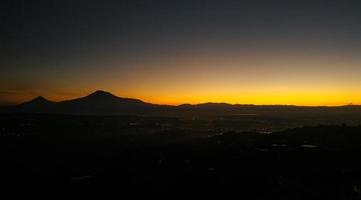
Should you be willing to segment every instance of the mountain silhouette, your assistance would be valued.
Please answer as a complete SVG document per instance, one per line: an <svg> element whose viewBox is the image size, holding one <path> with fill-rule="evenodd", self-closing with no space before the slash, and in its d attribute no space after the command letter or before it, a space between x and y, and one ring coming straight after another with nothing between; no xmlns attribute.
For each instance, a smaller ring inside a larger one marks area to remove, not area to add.
<svg viewBox="0 0 361 200"><path fill-rule="evenodd" d="M37 106L48 105L52 103L53 102L51 102L45 98L41 96L39 96L37 97L32 100L28 102L26 102L20 105L25 105L29 106L29 105L33 106Z"/></svg>
<svg viewBox="0 0 361 200"><path fill-rule="evenodd" d="M216 103L188 104L184 104L177 106L160 105L148 103L137 99L118 97L106 91L98 90L86 96L70 100L56 102L50 101L45 98L40 96L30 101L14 106L0 108L0 111L4 112L27 113L38 113L61 114L80 114L103 115L123 114L128 115L170 115L179 114L183 115L212 114L236 114L262 112L277 111L303 111L307 112L312 111L345 111L349 110L361 112L361 107L359 106L353 105L351 110L350 106L328 107L313 107L297 106L275 105L260 105L238 104Z"/></svg>
<svg viewBox="0 0 361 200"><path fill-rule="evenodd" d="M87 96L71 100L63 101L59 103L66 105L74 104L87 104L95 106L107 106L120 103L125 104L134 104L134 105L138 104L142 104L143 105L147 103L137 99L125 98L118 97L108 92L107 92L99 90Z"/></svg>
<svg viewBox="0 0 361 200"><path fill-rule="evenodd" d="M23 103L15 106L8 107L4 110L8 112L33 113L43 113L66 114L96 114L94 115L103 114L140 114L144 112L148 112L153 109L157 107L163 107L147 103L137 99L125 98L118 97L106 91L99 90L84 97L79 98L75 99L58 102L54 102L50 101L45 98L40 96L28 102Z"/></svg>
<svg viewBox="0 0 361 200"><path fill-rule="evenodd" d="M152 109L153 105L142 101L137 99L125 98L118 97L108 92L99 90L87 96L71 100L63 101L58 103L58 108L67 113L77 113L100 114L110 114L125 113L129 113L137 111L147 110Z"/></svg>
<svg viewBox="0 0 361 200"><path fill-rule="evenodd" d="M39 96L28 102L26 102L14 107L15 112L16 111L27 112L39 113L37 112L49 112L53 109L51 108L57 103L48 100L45 98L41 96Z"/></svg>

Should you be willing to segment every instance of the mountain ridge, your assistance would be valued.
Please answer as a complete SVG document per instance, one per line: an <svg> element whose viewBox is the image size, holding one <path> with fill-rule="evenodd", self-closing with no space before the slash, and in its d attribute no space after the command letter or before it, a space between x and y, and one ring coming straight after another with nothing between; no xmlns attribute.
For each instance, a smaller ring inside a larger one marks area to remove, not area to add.
<svg viewBox="0 0 361 200"><path fill-rule="evenodd" d="M289 110L287 111L300 110L325 110L330 111L337 110L356 111L361 110L361 106L353 105L329 107L327 106L305 106L283 105L265 105L243 104L215 103L210 102L197 104L183 104L175 106L154 104L145 102L140 99L119 97L109 92L98 90L86 96L73 99L56 102L47 100L45 97L39 96L27 102L22 103L18 105L3 107L0 111L27 113L73 114L88 114L99 115L116 114L139 115L148 114L153 115L175 113L183 112L188 113L202 112L211 113L220 113L235 114L243 112L276 111Z"/></svg>

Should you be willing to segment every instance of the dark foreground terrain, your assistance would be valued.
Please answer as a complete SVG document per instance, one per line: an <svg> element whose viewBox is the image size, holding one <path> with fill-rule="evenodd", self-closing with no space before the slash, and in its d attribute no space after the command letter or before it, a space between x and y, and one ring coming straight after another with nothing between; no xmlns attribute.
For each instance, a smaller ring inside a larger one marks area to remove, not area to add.
<svg viewBox="0 0 361 200"><path fill-rule="evenodd" d="M118 194L131 193L164 194L191 194L196 193L206 195L217 193L232 194L245 199L361 199L361 126L337 125L325 125L288 129L281 131L236 131L226 128L213 119L197 121L193 119L116 116L92 116L9 114L2 114L0 118L0 173L3 189L15 189L19 191L23 188L60 188L64 190L97 189L105 188ZM222 123L234 125L234 121L223 120Z"/></svg>

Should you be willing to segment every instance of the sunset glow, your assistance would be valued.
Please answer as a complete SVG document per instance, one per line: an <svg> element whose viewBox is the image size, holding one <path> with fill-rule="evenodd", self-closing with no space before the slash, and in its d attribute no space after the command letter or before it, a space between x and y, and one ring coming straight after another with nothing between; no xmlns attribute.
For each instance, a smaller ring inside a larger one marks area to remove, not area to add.
<svg viewBox="0 0 361 200"><path fill-rule="evenodd" d="M302 3L298 5L281 3L269 4L237 3L218 9L216 2L206 6L193 3L164 4L164 11L152 13L153 4L135 5L130 4L124 8L124 13L107 6L99 12L110 14L96 17L83 13L87 17L73 13L70 18L63 11L61 5L43 4L44 7L59 14L41 18L44 10L35 6L33 10L23 10L24 14L30 13L36 21L17 16L24 26L24 31L8 28L17 39L9 38L5 44L8 49L1 60L0 87L0 104L14 104L26 101L40 95L54 101L60 101L83 96L100 89L112 92L121 97L137 98L150 103L176 105L186 103L223 102L237 104L336 105L361 104L361 69L359 29L358 12L348 7L336 6L332 4ZM72 5L72 9L82 9L81 5ZM312 10L318 6L324 6L328 9ZM23 32L28 32L29 37L21 37ZM287 18L283 18L283 10L287 10ZM97 9L90 4L88 10ZM59 24L53 22L61 20Z"/></svg>

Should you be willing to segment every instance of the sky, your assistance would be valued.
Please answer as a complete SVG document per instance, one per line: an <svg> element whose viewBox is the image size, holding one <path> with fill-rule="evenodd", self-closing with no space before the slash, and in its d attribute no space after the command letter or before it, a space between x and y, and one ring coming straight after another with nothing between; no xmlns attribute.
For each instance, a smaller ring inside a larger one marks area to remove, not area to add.
<svg viewBox="0 0 361 200"><path fill-rule="evenodd" d="M108 91L118 96L142 99L146 102L175 105L186 103L223 102L245 104L332 105L361 104L361 5L360 1L305 0L301 1L253 0L222 0L218 1L178 0L161 1L153 0L82 1L70 0L5 0L0 2L0 104L14 104L26 101L40 95L54 101L58 101L80 97L99 89Z"/></svg>

